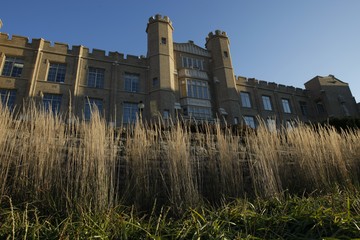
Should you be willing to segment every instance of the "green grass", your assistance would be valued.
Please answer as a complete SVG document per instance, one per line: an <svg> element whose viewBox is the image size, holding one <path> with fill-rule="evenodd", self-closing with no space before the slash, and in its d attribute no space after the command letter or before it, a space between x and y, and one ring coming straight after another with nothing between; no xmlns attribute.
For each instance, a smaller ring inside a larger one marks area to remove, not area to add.
<svg viewBox="0 0 360 240"><path fill-rule="evenodd" d="M24 209L11 208L5 209L0 209L1 222L0 229L0 238L17 239L354 239L360 235L360 198L341 192L336 192L330 195L301 197L288 197L284 200L277 199L267 200L259 199L252 201L238 199L218 207L213 207L206 204L196 208L189 208L179 215L172 215L170 208L163 207L157 212L153 211L148 213L138 212L131 207L122 206L99 213L95 213L85 210L76 214L64 217L56 215L44 215L30 204L26 204Z"/></svg>

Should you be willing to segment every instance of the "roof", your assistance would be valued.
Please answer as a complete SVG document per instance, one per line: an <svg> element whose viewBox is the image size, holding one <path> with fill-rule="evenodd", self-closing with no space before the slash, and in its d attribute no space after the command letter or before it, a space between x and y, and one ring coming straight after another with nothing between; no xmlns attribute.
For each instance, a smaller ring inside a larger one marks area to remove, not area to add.
<svg viewBox="0 0 360 240"><path fill-rule="evenodd" d="M345 85L347 85L349 84L345 82L340 80L340 79L337 78L333 75L329 74L328 76L320 76L318 75L314 77L305 83L305 85L310 82L315 80L319 80L320 83L322 79L326 79L331 78L333 82L334 81Z"/></svg>
<svg viewBox="0 0 360 240"><path fill-rule="evenodd" d="M195 44L191 41L190 41L186 43L174 43L174 49L177 51L186 52L191 54L200 55L206 57L211 57L210 53L205 49Z"/></svg>

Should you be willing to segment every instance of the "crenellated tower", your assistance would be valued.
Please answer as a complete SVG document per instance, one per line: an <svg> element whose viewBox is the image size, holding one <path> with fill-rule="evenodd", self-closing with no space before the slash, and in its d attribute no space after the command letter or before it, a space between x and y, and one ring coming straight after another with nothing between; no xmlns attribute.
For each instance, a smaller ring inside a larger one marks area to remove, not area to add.
<svg viewBox="0 0 360 240"><path fill-rule="evenodd" d="M239 121L240 111L239 99L238 94L236 88L236 84L235 79L230 52L230 46L229 40L226 33L217 29L214 34L211 31L206 39L206 46L207 50L211 52L211 71L215 86L214 88L217 106L217 113L219 117L223 117L230 123L236 123L236 121Z"/></svg>
<svg viewBox="0 0 360 240"><path fill-rule="evenodd" d="M151 118L161 115L164 117L174 116L175 94L175 83L174 76L175 70L174 61L173 38L173 28L172 23L167 16L155 15L154 17L150 17L146 30L148 38L148 50L147 57L149 61L149 74L148 78L149 82L148 86L149 88L149 98L148 105Z"/></svg>

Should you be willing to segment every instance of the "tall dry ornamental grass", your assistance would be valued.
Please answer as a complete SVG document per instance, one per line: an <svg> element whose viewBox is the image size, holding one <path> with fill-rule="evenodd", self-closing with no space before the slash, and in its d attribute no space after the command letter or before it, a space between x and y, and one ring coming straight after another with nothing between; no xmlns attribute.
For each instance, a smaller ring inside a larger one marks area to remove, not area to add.
<svg viewBox="0 0 360 240"><path fill-rule="evenodd" d="M360 165L360 151L359 130L338 132L330 127L314 127L301 124L291 130L269 131L263 123L256 131L245 131L238 135L233 134L229 129L218 124L203 124L201 130L179 122L161 122L149 125L141 123L117 128L111 127L94 111L89 123L73 117L71 122L65 123L61 117L37 108L33 104L14 117L7 109L0 108L0 203L5 205L8 196L17 204L32 202L41 206L46 211L58 211L68 213L78 210L100 211L123 204L132 205L144 209L150 209L155 202L159 205L170 205L180 211L185 207L196 206L204 201L218 203L229 198L261 197L265 198L282 197L285 192L300 194L316 191L329 192L335 187L354 189L359 187Z"/></svg>

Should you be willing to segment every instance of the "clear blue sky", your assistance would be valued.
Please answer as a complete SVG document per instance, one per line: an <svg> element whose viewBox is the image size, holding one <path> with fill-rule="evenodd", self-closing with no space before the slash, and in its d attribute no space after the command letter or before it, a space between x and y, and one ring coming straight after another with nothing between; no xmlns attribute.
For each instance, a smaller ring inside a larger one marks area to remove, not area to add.
<svg viewBox="0 0 360 240"><path fill-rule="evenodd" d="M88 0L36 1L19 0L17 1L3 1L0 5L0 17L3 22L2 32L36 38L43 38L50 41L66 43L70 45L83 45L87 47L120 52L133 55L146 55L146 25L149 17L158 13L169 16L173 23L175 42L186 42L191 39L198 45L204 47L206 37L209 32L219 29L227 32L231 43L231 52L235 74L302 88L304 83L317 75L325 76L331 74L348 83L356 100L360 102L360 0L193 0Z"/></svg>

